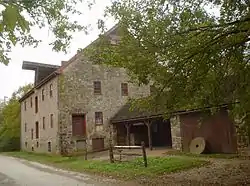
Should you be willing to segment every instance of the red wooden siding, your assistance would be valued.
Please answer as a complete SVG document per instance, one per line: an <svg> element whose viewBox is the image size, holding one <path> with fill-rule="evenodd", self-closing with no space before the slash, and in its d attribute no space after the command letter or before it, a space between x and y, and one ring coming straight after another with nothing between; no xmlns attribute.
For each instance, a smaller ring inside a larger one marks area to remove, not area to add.
<svg viewBox="0 0 250 186"><path fill-rule="evenodd" d="M180 115L181 126L181 130L183 149L184 153L189 151L189 145L192 139L196 137L204 137L206 141L207 151L215 153L235 153L237 149L236 134L234 124L230 119L226 110L222 109L219 113L213 116L209 117L202 117L202 113L200 112L191 113Z"/></svg>

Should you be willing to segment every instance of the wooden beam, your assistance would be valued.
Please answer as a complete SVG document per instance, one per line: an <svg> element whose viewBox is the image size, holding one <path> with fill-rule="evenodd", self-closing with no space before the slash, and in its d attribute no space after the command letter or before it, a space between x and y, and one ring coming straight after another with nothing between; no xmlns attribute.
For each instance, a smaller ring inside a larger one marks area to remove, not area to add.
<svg viewBox="0 0 250 186"><path fill-rule="evenodd" d="M127 131L126 129L127 139L126 137L127 141L127 145L130 146L130 130L131 124L127 123L125 124Z"/></svg>
<svg viewBox="0 0 250 186"><path fill-rule="evenodd" d="M152 139L151 130L151 126L152 122L150 121L146 121L145 123L147 127L148 131L148 139L149 149L152 150Z"/></svg>
<svg viewBox="0 0 250 186"><path fill-rule="evenodd" d="M115 149L141 149L141 146L114 146Z"/></svg>

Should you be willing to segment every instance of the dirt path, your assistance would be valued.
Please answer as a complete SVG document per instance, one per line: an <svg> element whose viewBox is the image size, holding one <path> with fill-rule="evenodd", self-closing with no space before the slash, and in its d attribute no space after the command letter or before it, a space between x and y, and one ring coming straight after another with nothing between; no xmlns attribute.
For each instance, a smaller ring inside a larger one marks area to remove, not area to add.
<svg viewBox="0 0 250 186"><path fill-rule="evenodd" d="M145 179L140 181L143 185L171 185L175 186L188 185L196 186L201 185L201 186L220 185L225 185L229 186L238 185L250 185L250 160L245 160L233 159L229 160L221 159L208 159L212 163L205 167L197 168L182 172L165 175L159 179L149 181Z"/></svg>

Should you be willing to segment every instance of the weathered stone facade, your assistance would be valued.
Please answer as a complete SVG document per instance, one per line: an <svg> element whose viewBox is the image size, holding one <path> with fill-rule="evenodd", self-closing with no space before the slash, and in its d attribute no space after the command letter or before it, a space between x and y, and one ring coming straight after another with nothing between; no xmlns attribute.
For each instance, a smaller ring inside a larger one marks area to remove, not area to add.
<svg viewBox="0 0 250 186"><path fill-rule="evenodd" d="M48 141L51 145L51 149L52 153L57 153L58 149L58 88L57 90L58 82L57 84L58 78L56 77L45 84L37 89L34 89L34 92L24 100L21 103L21 149L25 151L31 151L40 152L45 153L43 152L48 152ZM39 136L37 139L36 136L35 124L37 121L39 125ZM38 113L35 112L35 97L39 98L38 99ZM53 127L51 127L50 118L53 113ZM53 95L52 98L49 94L50 86L52 87L52 91ZM44 100L42 100L42 90L44 93ZM43 128L43 119L45 123ZM26 103L26 109L24 108ZM32 135L34 136L32 140ZM33 129L33 135L32 133Z"/></svg>
<svg viewBox="0 0 250 186"><path fill-rule="evenodd" d="M180 117L179 115L175 115L170 118L171 129L172 143L172 148L178 150L182 150L182 143L181 132L180 121Z"/></svg>
<svg viewBox="0 0 250 186"><path fill-rule="evenodd" d="M92 139L97 138L104 138L105 147L108 147L109 133L109 128L110 124L109 121L116 112L127 102L129 97L138 98L136 97L144 96L149 94L149 87L140 87L129 82L129 78L125 70L126 69L110 67L105 65L96 65L86 59L82 56L78 56L78 58L63 70L63 72L59 77L59 117L60 133L62 136L62 148L67 149L67 153L73 153L76 149L76 141L78 138L72 138L72 114L84 114L86 117L86 123L87 137L86 135L87 148L90 152L92 149ZM103 125L99 126L95 125L95 112L103 112ZM94 95L94 81L101 81L101 95ZM121 83L128 83L128 96L122 96L121 91Z"/></svg>

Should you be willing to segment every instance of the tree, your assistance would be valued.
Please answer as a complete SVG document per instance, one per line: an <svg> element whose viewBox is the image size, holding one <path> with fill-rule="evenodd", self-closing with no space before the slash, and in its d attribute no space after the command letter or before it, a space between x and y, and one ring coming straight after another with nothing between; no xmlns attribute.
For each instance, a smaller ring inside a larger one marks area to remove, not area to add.
<svg viewBox="0 0 250 186"><path fill-rule="evenodd" d="M141 106L145 105L152 108L160 108L163 112L167 113L178 110L184 110L196 108L200 108L228 103L237 103L231 105L234 112L240 119L250 126L250 120L248 119L250 114L250 44L250 1L246 0L238 0L234 1L222 0L182 0L178 1L174 0L116 0L112 4L106 11L107 15L113 16L119 23L119 29L120 39L117 45L110 44L104 36L101 43L95 46L98 52L90 55L90 57L95 57L101 62L115 66L123 67L128 69L132 80L140 84L148 84L152 81L157 93L145 99L140 100Z"/></svg>
<svg viewBox="0 0 250 186"><path fill-rule="evenodd" d="M20 129L21 121L20 110L20 106L19 99L28 91L32 88L31 84L21 87L20 88L12 94L12 96L2 109L1 115L0 126L0 151L8 151L19 150L20 148Z"/></svg>
<svg viewBox="0 0 250 186"><path fill-rule="evenodd" d="M85 28L72 19L72 15L77 14L83 13L77 9L77 5L83 2L85 0L45 0L41 1L23 0L0 0L1 13L0 18L0 61L7 65L9 61L8 54L12 47L17 44L21 44L23 46L27 45L36 46L40 41L31 34L30 29L34 26L41 28L47 27L51 30L55 37L51 44L53 46L53 50L58 51L63 51L65 52L72 38L72 32L79 30L85 30ZM91 0L86 3L91 4Z"/></svg>

